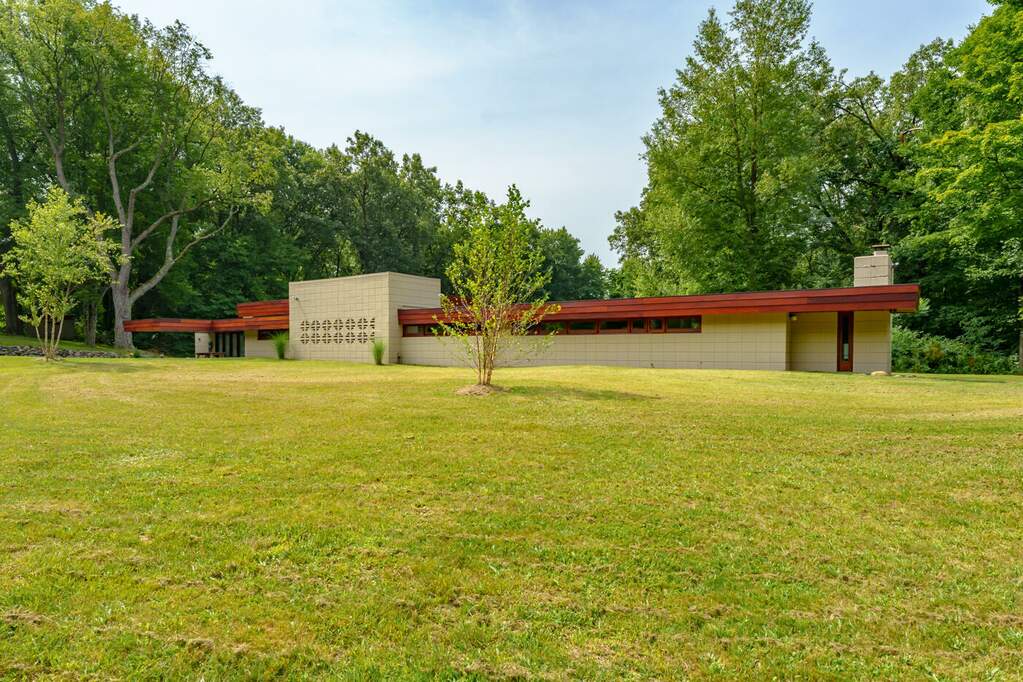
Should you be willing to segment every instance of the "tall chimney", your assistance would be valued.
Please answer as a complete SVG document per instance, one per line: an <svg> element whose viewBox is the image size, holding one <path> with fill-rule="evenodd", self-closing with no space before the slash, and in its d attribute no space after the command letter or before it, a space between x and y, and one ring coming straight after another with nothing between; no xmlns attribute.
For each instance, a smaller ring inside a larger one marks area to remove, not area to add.
<svg viewBox="0 0 1023 682"><path fill-rule="evenodd" d="M854 259L854 287L866 286L889 285L894 283L894 275L893 266L889 252L889 247L886 243L872 246L873 254L869 256L861 256Z"/></svg>

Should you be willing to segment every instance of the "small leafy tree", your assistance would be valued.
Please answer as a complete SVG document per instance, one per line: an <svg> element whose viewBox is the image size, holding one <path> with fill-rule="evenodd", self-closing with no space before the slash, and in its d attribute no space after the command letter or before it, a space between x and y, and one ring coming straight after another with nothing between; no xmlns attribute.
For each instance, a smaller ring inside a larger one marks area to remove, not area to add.
<svg viewBox="0 0 1023 682"><path fill-rule="evenodd" d="M446 272L454 294L442 297L443 319L436 319L440 334L453 337L476 373L478 386L490 386L494 369L500 361L510 359L514 355L540 349L550 337L531 335L544 316L557 310L557 306L549 305L543 290L550 280L550 272L544 268L544 253L531 247L530 236L535 228L524 213L529 204L514 185L508 189L507 202L497 206L489 204L477 207L470 218L468 239L454 246L453 260Z"/></svg>
<svg viewBox="0 0 1023 682"><path fill-rule="evenodd" d="M114 226L113 221L100 214L89 214L81 200L72 200L62 189L55 187L49 190L44 203L28 202L26 219L11 222L12 249L3 257L3 272L18 283L18 299L27 312L22 319L35 328L45 359L56 359L65 316L76 304L76 296L84 287L109 278L117 247L103 234Z"/></svg>

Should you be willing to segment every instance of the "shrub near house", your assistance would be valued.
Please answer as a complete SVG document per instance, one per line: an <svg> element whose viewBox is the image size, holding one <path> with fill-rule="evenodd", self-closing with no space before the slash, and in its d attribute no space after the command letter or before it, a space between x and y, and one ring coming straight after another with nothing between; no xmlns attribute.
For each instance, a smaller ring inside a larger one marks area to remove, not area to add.
<svg viewBox="0 0 1023 682"><path fill-rule="evenodd" d="M893 345L892 350L893 370L903 372L962 374L1011 374L1020 372L1017 355L1002 355L982 350L968 343L939 336L929 335L912 330L895 327L893 331Z"/></svg>

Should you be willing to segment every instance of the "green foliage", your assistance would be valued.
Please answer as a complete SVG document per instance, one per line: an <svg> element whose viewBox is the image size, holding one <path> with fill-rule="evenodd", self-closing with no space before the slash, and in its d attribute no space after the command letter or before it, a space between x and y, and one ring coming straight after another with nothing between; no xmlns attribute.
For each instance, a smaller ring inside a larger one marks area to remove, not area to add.
<svg viewBox="0 0 1023 682"><path fill-rule="evenodd" d="M491 200L459 182L445 185L418 154L397 154L369 134L358 130L342 145L320 150L263 125L258 111L248 106L209 69L210 52L179 22L161 29L105 3L79 0L5 0L0 7L0 236L0 256L7 247L7 224L23 213L25 203L52 183L116 218L124 258L114 279L100 326L123 347L132 343L122 326L123 319L153 316L219 317L230 314L237 301L285 296L288 281L390 270L441 278L445 292L451 288L445 274L456 244L468 235L468 217ZM576 298L602 294L598 262L584 262L577 241L567 238L544 241L559 297ZM187 341L164 334L157 339L168 351L187 351ZM16 309L10 283L2 281L0 287L7 308Z"/></svg>
<svg viewBox="0 0 1023 682"><path fill-rule="evenodd" d="M371 351L375 366L376 365L382 365L384 360L386 349L386 344L383 339L373 338L371 346Z"/></svg>
<svg viewBox="0 0 1023 682"><path fill-rule="evenodd" d="M514 355L536 350L548 337L530 336L531 344L524 341L532 328L549 312L557 308L546 304L547 296L543 290L551 278L550 271L545 269L543 254L532 247L530 237L536 227L524 214L529 204L515 187L508 189L507 202L500 205L484 205L471 217L468 240L455 245L453 260L447 271L454 295L441 297L446 320L437 320L444 335L453 337L476 372L478 385L490 386L494 368Z"/></svg>
<svg viewBox="0 0 1023 682"><path fill-rule="evenodd" d="M929 314L907 319L904 324L927 334L953 337L1000 354L1023 349L1023 83L1023 9L1018 2L998 2L959 45L939 39L923 46L887 81L872 73L850 80L833 73L820 47L805 38L810 6L801 0L739 0L725 23L712 11L700 29L693 51L671 88L661 91L662 114L647 137L648 183L639 206L618 213L611 245L620 254L620 266L607 281L613 295L645 295L769 288L849 286L853 258L878 241L892 244L900 281L919 282L933 305Z"/></svg>
<svg viewBox="0 0 1023 682"><path fill-rule="evenodd" d="M961 44L947 54L942 70L936 71L918 97L919 107L926 108L924 125L913 149L919 167L915 175L916 188L927 198L906 249L936 255L950 265L941 274L958 289L959 302L972 308L956 320L965 333L968 326L998 329L1003 350L1010 346L1006 327L1018 329L1019 350L1023 351L1023 122L1023 9L1017 2L1001 2L991 15L982 19Z"/></svg>
<svg viewBox="0 0 1023 682"><path fill-rule="evenodd" d="M130 335L123 332L122 321L130 319L135 302L155 287L194 246L221 233L236 216L247 211L267 211L272 197L267 188L273 183L273 153L257 111L247 106L218 78L206 72L210 53L179 23L160 30L106 4L68 0L49 2L10 0L0 16L0 74L8 75L5 85L31 126L29 138L41 151L53 182L71 194L87 197L89 205L108 209L117 222L123 256L111 286L117 345L131 346Z"/></svg>
<svg viewBox="0 0 1023 682"><path fill-rule="evenodd" d="M537 225L535 240L535 246L543 256L543 267L550 272L550 281L544 286L543 291L550 300L598 299L604 298L606 289L604 269L598 258L592 255L587 256L582 249L577 238L573 236L563 227L559 229L544 228Z"/></svg>
<svg viewBox="0 0 1023 682"><path fill-rule="evenodd" d="M281 332L272 335L271 340L274 346L276 355L279 360L285 360L289 342L289 334L286 332Z"/></svg>
<svg viewBox="0 0 1023 682"><path fill-rule="evenodd" d="M1014 355L1000 354L986 351L962 341L921 333L913 330L895 327L893 331L892 362L894 371L905 372L952 374L1010 374L1020 372L1018 358Z"/></svg>
<svg viewBox="0 0 1023 682"><path fill-rule="evenodd" d="M44 203L30 202L27 207L28 217L11 223L12 248L3 256L3 272L17 283L19 301L25 310L24 321L34 328L47 361L56 359L65 317L76 304L78 294L84 286L108 278L116 265L117 246L103 236L112 227L112 221L101 214L90 215L81 199L71 200L63 190L55 187L50 189Z"/></svg>
<svg viewBox="0 0 1023 682"><path fill-rule="evenodd" d="M804 0L739 0L724 24L713 9L699 28L693 54L678 73L675 85L660 92L661 115L644 141L647 149L648 183L639 209L620 214L612 243L627 260L638 260L651 275L635 280L639 293L696 292L786 288L798 284L797 267L807 249L810 207L818 161L816 151L828 114L822 102L835 77L823 51L815 42L804 46L810 17L809 3Z"/></svg>

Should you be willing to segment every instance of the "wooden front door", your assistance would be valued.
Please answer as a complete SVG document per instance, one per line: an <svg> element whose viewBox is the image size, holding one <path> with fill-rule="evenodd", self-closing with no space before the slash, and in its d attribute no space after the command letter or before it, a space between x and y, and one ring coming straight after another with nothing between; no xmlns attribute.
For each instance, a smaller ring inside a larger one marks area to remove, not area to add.
<svg viewBox="0 0 1023 682"><path fill-rule="evenodd" d="M853 312L838 312L837 339L838 339L837 348L837 370L841 372L851 372L853 368Z"/></svg>

